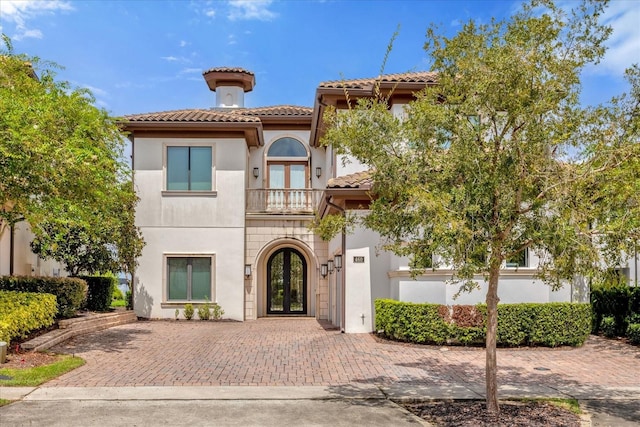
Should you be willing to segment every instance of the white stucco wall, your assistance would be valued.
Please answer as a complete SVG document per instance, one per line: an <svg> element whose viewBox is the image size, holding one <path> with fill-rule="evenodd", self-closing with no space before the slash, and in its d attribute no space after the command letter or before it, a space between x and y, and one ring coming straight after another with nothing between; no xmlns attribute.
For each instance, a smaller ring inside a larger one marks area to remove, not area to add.
<svg viewBox="0 0 640 427"><path fill-rule="evenodd" d="M214 255L214 263L212 267L213 297L225 311L225 318L244 320L244 275L245 221L244 217L247 147L244 139L215 138L136 138L134 142L134 177L136 190L140 198L136 216L136 223L140 228L146 243L136 275L135 311L139 316L152 318L173 317L176 309L183 305L166 302L166 274L165 255ZM163 192L165 188L165 165L166 148L170 146L212 145L213 149L212 191L198 194L185 192L175 193Z"/></svg>
<svg viewBox="0 0 640 427"><path fill-rule="evenodd" d="M55 276L63 277L68 275L61 264L51 259L42 259L32 252L30 248L30 244L34 236L28 223L23 221L15 225L14 232L14 275ZM0 275L10 275L10 247L11 231L8 226L0 239Z"/></svg>

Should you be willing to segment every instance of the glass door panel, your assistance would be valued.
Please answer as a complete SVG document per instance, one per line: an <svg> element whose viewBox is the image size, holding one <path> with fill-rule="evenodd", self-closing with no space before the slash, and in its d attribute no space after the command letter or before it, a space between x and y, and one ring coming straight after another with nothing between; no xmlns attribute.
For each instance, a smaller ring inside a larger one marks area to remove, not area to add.
<svg viewBox="0 0 640 427"><path fill-rule="evenodd" d="M267 298L268 302L267 313L272 314L306 314L306 264L304 259L298 251L290 248L285 248L278 251L269 258L267 269L268 280L267 287Z"/></svg>

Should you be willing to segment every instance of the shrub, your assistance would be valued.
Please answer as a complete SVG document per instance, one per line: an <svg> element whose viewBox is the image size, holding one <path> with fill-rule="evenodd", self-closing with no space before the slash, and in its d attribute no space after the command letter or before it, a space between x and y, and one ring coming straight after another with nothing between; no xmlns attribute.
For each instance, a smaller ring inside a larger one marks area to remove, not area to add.
<svg viewBox="0 0 640 427"><path fill-rule="evenodd" d="M221 306L216 303L216 304L213 305L212 310L212 318L215 320L220 320L225 313Z"/></svg>
<svg viewBox="0 0 640 427"><path fill-rule="evenodd" d="M602 318L602 319L600 328L602 332L606 337L613 338L617 336L617 332L616 321L613 316L606 316Z"/></svg>
<svg viewBox="0 0 640 427"><path fill-rule="evenodd" d="M631 323L628 327L626 333L627 336L629 340L632 344L640 344L640 323Z"/></svg>
<svg viewBox="0 0 640 427"><path fill-rule="evenodd" d="M630 298L632 293L631 288L624 284L613 285L615 286L597 285L592 287L590 299L594 314L592 332L597 333L602 330L602 322L604 317L609 316L614 318L615 322L615 331L613 336L620 336L624 334L626 330L626 317L628 316L631 303Z"/></svg>
<svg viewBox="0 0 640 427"><path fill-rule="evenodd" d="M124 299L124 295L122 291L116 285L113 290L112 297L113 300L123 301Z"/></svg>
<svg viewBox="0 0 640 427"><path fill-rule="evenodd" d="M376 316L376 329L388 338L418 343L441 344L445 342L460 343L465 345L482 343L486 336L486 306L453 306L449 317L449 307L435 304L418 304L387 300L375 300ZM551 346L566 345L581 346L589 335L591 324L591 308L588 304L568 303L549 303L545 304L502 304L498 306L498 323L497 344L501 346L516 346L529 344Z"/></svg>
<svg viewBox="0 0 640 427"><path fill-rule="evenodd" d="M56 296L45 293L33 293L9 291L0 291L0 340L9 343L16 338L24 338L29 332L50 326L54 323L57 312Z"/></svg>
<svg viewBox="0 0 640 427"><path fill-rule="evenodd" d="M209 320L211 316L211 305L210 303L207 299L206 302L198 307L197 314L198 312L198 317L202 320Z"/></svg>
<svg viewBox="0 0 640 427"><path fill-rule="evenodd" d="M194 308L192 304L190 303L188 303L184 305L184 307L183 314L187 320L191 320L193 318L194 312Z"/></svg>
<svg viewBox="0 0 640 427"><path fill-rule="evenodd" d="M118 279L112 276L78 276L87 283L88 291L85 306L86 309L92 311L108 311L113 297L113 290L117 288Z"/></svg>
<svg viewBox="0 0 640 427"><path fill-rule="evenodd" d="M581 346L588 337L591 329L591 308L589 304L569 303L547 303L545 304L525 304L533 309L532 321L529 334L529 340L530 344L554 347L561 345Z"/></svg>
<svg viewBox="0 0 640 427"><path fill-rule="evenodd" d="M77 278L65 278L30 276L2 276L0 279L0 290L24 292L47 293L55 295L57 302L57 317L67 318L75 316L77 312L82 306L87 295L87 285L84 280Z"/></svg>
<svg viewBox="0 0 640 427"><path fill-rule="evenodd" d="M112 276L79 276L79 278L85 280L88 286L88 290L85 307L88 310L101 312L108 311L111 304L113 292L116 287L117 279Z"/></svg>

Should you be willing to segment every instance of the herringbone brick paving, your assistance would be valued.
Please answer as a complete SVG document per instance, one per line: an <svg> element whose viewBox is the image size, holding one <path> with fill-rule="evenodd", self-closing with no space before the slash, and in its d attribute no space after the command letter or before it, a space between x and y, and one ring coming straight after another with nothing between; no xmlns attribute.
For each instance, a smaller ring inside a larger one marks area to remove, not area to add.
<svg viewBox="0 0 640 427"><path fill-rule="evenodd" d="M158 321L142 321L75 338L52 349L57 352L77 354L87 361L86 365L46 384L47 387L74 386L213 386L221 385L288 386L322 385L329 386L362 383L384 385L405 383L414 386L443 386L455 384L472 387L484 387L484 349L478 348L423 346L384 342L369 334L345 334L326 328L313 318L267 318L247 322ZM544 348L498 349L499 383L513 386L542 385L552 387L640 387L640 348L597 337L591 337L582 348Z"/></svg>

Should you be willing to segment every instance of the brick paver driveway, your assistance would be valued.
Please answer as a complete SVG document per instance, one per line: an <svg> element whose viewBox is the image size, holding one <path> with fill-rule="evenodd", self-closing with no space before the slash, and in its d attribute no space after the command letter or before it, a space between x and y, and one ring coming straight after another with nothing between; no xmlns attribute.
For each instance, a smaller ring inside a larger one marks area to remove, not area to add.
<svg viewBox="0 0 640 427"><path fill-rule="evenodd" d="M475 387L484 387L484 350L476 348L449 348L382 342L367 334L342 334L338 331L325 329L322 324L312 318L266 318L245 323L186 321L142 321L75 338L55 347L52 351L77 354L87 361L86 365L46 384L46 386L70 386L265 385L342 385L363 383L383 385L442 386L453 384ZM591 336L585 347L553 349L498 349L499 383L515 387L541 385L552 387L622 388L640 386L640 348Z"/></svg>

